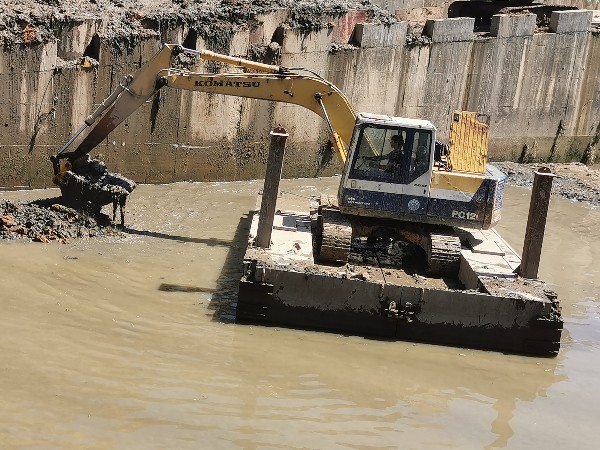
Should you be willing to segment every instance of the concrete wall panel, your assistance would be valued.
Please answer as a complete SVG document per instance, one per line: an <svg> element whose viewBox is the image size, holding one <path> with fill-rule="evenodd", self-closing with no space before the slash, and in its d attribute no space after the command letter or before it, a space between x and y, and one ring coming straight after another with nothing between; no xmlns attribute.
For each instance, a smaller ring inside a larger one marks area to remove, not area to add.
<svg viewBox="0 0 600 450"><path fill-rule="evenodd" d="M87 47L90 43L95 35L99 32L102 25L101 21L91 20L85 20L83 21L77 21L67 24L57 43L58 56L64 60L71 60L82 57Z"/></svg>
<svg viewBox="0 0 600 450"><path fill-rule="evenodd" d="M442 139L447 137L450 111L458 107L491 115L490 158L517 158L524 144L535 147L539 158L547 158L560 126L557 159L577 157L600 127L600 36L584 31L587 14L555 16L556 33L529 34L529 16L497 18L497 37L473 36L471 23L462 19L431 22L429 28L433 43L407 47L395 39L392 47L387 26L370 24L363 30L377 31L366 48L346 46L332 50L331 43L345 43L356 22L363 17L356 11L332 20L332 26L311 34L285 28L281 59L283 66L310 68L336 84L346 94L357 110L430 119L438 128ZM283 176L330 174L340 171L335 158L323 150L328 134L324 120L302 107L267 102L163 89L158 97L141 107L94 150L93 155L102 155L111 168L142 182L194 179L243 179L263 176L270 129L277 124L285 127L290 134ZM108 95L124 75L135 71L161 48L161 42L181 42L190 30L182 26L161 30L161 36L147 37L131 47L104 39L105 22L85 20L65 28L58 41L45 44L18 45L0 48L0 126L4 132L0 140L0 166L9 170L0 173L0 186L28 184L34 186L48 185L51 173L46 159L79 128L89 113ZM229 53L245 55L250 43L268 44L288 16L284 10L259 18L256 25L231 35ZM85 69L75 63L96 33L100 36L99 66ZM400 22L389 29L405 29ZM207 47L199 37L197 47Z"/></svg>
<svg viewBox="0 0 600 450"><path fill-rule="evenodd" d="M248 53L250 42L250 34L249 30L244 29L239 31L234 34L232 38L229 52L233 55L247 55Z"/></svg>
<svg viewBox="0 0 600 450"><path fill-rule="evenodd" d="M401 80L398 90L398 95L396 103L396 110L398 114L408 117L415 117L419 118L423 117L422 112L426 90L425 88L427 80L427 69L430 57L431 47L427 46L425 47L416 47L405 53L402 63Z"/></svg>
<svg viewBox="0 0 600 450"><path fill-rule="evenodd" d="M475 19L471 18L459 18L439 19L427 20L424 31L429 36L430 36L433 42L456 42L473 40L473 34Z"/></svg>
<svg viewBox="0 0 600 450"><path fill-rule="evenodd" d="M533 36L536 25L536 15L534 14L511 15L505 14L499 14L492 17L490 34L491 36L504 38L522 36Z"/></svg>
<svg viewBox="0 0 600 450"><path fill-rule="evenodd" d="M307 33L303 31L287 29L285 31L282 49L282 53L297 55L305 53L322 52L327 52L333 41L332 38L333 36L331 28L327 28L311 33Z"/></svg>
<svg viewBox="0 0 600 450"><path fill-rule="evenodd" d="M271 43L275 32L288 18L288 11L285 9L281 9L268 14L262 15L256 17L256 23L250 27L249 39L252 44L263 45Z"/></svg>
<svg viewBox="0 0 600 450"><path fill-rule="evenodd" d="M335 77L330 78L348 97L353 104L357 105L360 111L392 115L396 114L395 95L402 81L403 75L401 70L403 54L398 48L391 52L381 48L371 48L356 53L351 56L347 55L335 59L331 58L330 74L335 73ZM349 72L352 76L348 77Z"/></svg>
<svg viewBox="0 0 600 450"><path fill-rule="evenodd" d="M577 124L573 134L580 135L593 135L600 122L600 117L598 113L600 110L600 36L592 34L589 38L588 51L586 60L582 62L582 77L580 86L576 95L578 96L577 104L579 105L577 119Z"/></svg>
<svg viewBox="0 0 600 450"><path fill-rule="evenodd" d="M381 24L360 23L356 25L353 36L353 40L360 48L395 47L402 47L406 39L408 24L407 22L397 22L389 25Z"/></svg>
<svg viewBox="0 0 600 450"><path fill-rule="evenodd" d="M572 11L556 11L552 12L549 25L550 31L557 33L564 33L587 32L590 30L593 16L593 10L574 10Z"/></svg>
<svg viewBox="0 0 600 450"><path fill-rule="evenodd" d="M472 42L449 42L447 43L435 44L431 47L421 114L421 118L426 118L436 125L442 138L447 138L449 131L449 115L452 110L461 108L468 74Z"/></svg>
<svg viewBox="0 0 600 450"><path fill-rule="evenodd" d="M356 10L352 10L339 17L333 18L332 42L339 43L348 43L353 35L358 24L368 20L368 15L366 11Z"/></svg>

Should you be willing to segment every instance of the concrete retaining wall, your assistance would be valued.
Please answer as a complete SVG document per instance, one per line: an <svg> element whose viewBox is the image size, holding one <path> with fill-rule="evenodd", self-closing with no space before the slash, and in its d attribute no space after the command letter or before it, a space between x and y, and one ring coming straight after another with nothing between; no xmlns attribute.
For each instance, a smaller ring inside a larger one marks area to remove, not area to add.
<svg viewBox="0 0 600 450"><path fill-rule="evenodd" d="M242 55L275 41L270 51L283 66L311 68L340 87L360 111L426 118L435 123L443 140L448 136L450 110L458 108L479 111L491 116L490 154L492 159L518 159L525 144L539 158L559 160L578 159L596 131L600 129L600 38L590 30L591 13L580 11L555 13L550 23L554 32L533 34L531 15L494 17L491 34L474 36L470 19L433 20L426 28L433 42L422 46L406 43L407 27L403 22L390 25L368 24L362 12L354 11L340 18L332 18L331 26L310 35L280 26L286 15L280 12L263 17L261 22L232 36L230 54ZM322 120L311 112L294 106L207 94L175 91L166 89L135 113L91 153L104 159L112 170L119 171L139 182L168 182L180 180L225 180L263 177L270 128L276 125L284 126L290 135L284 168L284 177L329 175L339 171L335 157L324 148L328 133ZM58 40L45 44L16 45L0 49L0 128L0 186L48 186L52 170L47 160L79 127L87 115L105 98L122 76L135 70L158 50L162 42L183 42L189 31L183 26L146 37L129 50L121 51L102 37L103 22L91 19L66 28ZM197 48L206 47L199 38Z"/></svg>

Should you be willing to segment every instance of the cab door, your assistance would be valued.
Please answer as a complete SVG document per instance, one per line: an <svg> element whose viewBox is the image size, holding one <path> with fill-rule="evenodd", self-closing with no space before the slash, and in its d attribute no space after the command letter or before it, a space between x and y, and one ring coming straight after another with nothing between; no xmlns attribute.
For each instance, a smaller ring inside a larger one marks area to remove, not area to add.
<svg viewBox="0 0 600 450"><path fill-rule="evenodd" d="M340 194L341 206L357 209L357 214L366 215L371 211L376 215L388 217L401 217L403 213L418 214L426 214L429 193L430 161L432 134L431 130L403 127L378 126L370 124L361 129L356 142L356 150L353 154L347 176L344 180ZM402 143L400 150L393 145L393 141Z"/></svg>
<svg viewBox="0 0 600 450"><path fill-rule="evenodd" d="M406 152L404 161L405 173L403 185L403 203L405 206L403 212L419 214L426 214L430 192L430 188L431 172L433 163L432 158L435 143L432 134L429 130L414 130Z"/></svg>

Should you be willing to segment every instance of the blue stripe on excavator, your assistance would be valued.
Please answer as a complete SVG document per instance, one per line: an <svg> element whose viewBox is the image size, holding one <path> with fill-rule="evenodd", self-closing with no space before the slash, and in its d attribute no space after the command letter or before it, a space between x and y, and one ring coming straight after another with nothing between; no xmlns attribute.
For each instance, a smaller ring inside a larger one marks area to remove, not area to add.
<svg viewBox="0 0 600 450"><path fill-rule="evenodd" d="M374 191L369 191L353 189L344 189L342 193L342 205L351 208L359 208L363 210L379 211L384 213L391 218L415 220L403 217L404 214L417 215L427 215L425 222L442 224L454 226L460 226L480 228L488 228L492 211L501 203L502 193L500 188L499 196L494 195L496 180L488 179L483 182L470 201L465 202L445 199L428 198L423 196L414 196Z"/></svg>
<svg viewBox="0 0 600 450"><path fill-rule="evenodd" d="M371 210L401 213L426 214L427 210L427 197L419 196L409 196L384 192L353 189L344 189L342 195L342 205L350 207L354 207Z"/></svg>

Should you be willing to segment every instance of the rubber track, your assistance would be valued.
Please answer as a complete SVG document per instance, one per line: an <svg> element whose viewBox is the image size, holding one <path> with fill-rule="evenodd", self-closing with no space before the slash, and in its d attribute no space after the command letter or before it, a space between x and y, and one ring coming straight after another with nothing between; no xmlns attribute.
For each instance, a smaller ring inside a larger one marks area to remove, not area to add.
<svg viewBox="0 0 600 450"><path fill-rule="evenodd" d="M459 237L453 234L443 234L432 232L429 235L429 239L427 251L427 262L429 266L429 273L436 275L453 276L457 274L460 266L460 257L461 245Z"/></svg>
<svg viewBox="0 0 600 450"><path fill-rule="evenodd" d="M352 237L352 227L348 220L339 212L324 209L322 212L322 241L319 256L319 260L323 262L339 264L346 264L350 252Z"/></svg>

